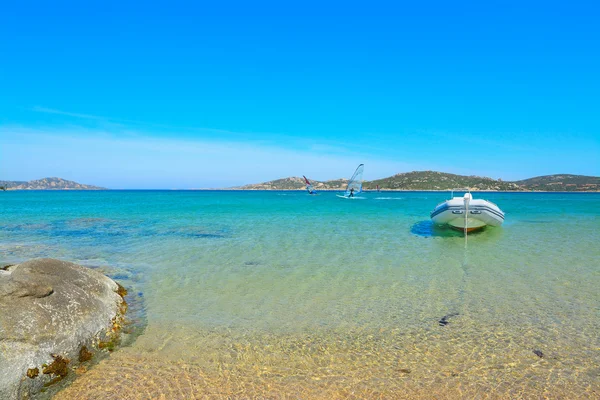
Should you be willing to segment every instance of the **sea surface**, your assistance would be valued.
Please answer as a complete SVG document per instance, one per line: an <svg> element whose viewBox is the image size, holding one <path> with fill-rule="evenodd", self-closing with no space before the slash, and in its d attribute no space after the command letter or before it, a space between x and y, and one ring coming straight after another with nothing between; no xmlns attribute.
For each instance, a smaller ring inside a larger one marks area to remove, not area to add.
<svg viewBox="0 0 600 400"><path fill-rule="evenodd" d="M494 201L507 215L503 226L468 235L431 225L428 213L450 194L446 192L397 192L363 193L355 200L340 199L333 191L311 196L304 192L170 191L0 191L0 263L9 264L39 257L59 258L99 269L128 288L134 327L133 339L78 378L55 398L421 398L600 398L600 194L530 193L474 193L474 197Z"/></svg>

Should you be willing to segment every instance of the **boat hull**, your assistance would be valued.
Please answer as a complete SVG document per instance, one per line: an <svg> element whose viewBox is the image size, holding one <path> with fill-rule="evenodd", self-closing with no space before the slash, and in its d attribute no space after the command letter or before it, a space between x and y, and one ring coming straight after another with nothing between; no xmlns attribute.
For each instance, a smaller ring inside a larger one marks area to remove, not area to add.
<svg viewBox="0 0 600 400"><path fill-rule="evenodd" d="M471 231L480 229L486 226L500 226L504 221L504 214L495 204L485 200L476 199L470 201L467 208L462 197L456 197L437 206L431 213L431 218L434 223L442 225L446 224L455 229Z"/></svg>

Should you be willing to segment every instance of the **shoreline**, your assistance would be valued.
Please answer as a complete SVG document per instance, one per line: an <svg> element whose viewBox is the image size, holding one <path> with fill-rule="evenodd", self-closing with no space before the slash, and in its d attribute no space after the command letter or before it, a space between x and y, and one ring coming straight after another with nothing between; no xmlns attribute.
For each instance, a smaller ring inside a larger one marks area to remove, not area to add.
<svg viewBox="0 0 600 400"><path fill-rule="evenodd" d="M108 192L131 191L169 191L173 192L182 191L202 191L225 192L303 192L307 190L303 188L299 189L251 189L229 188L202 188L180 189L162 189L158 188L152 189L12 189L10 188L5 191L16 192ZM520 190L501 190L471 189L470 192L501 193L526 193L571 194L594 193L600 193L600 190L592 191L554 191ZM378 192L374 190L364 190L361 192L368 193L399 192L423 192L442 193L451 192L453 189L437 189L433 190L429 189L382 189ZM342 188L340 189L318 189L317 192L342 192L346 190ZM461 190L453 190L458 192Z"/></svg>
<svg viewBox="0 0 600 400"><path fill-rule="evenodd" d="M600 193L600 190L596 191L541 191L519 190L510 191L496 190L475 190L471 189L470 192L482 192L505 193ZM443 193L453 191L452 189L437 189L433 190L429 189L382 189L378 192L375 190L362 190L363 193L400 192L436 192ZM296 192L307 191L303 188L301 189L174 189L177 190L212 191L279 191L283 192L287 191L292 192ZM341 189L318 189L317 192L342 192L346 190L343 188ZM453 190L457 192L461 190Z"/></svg>

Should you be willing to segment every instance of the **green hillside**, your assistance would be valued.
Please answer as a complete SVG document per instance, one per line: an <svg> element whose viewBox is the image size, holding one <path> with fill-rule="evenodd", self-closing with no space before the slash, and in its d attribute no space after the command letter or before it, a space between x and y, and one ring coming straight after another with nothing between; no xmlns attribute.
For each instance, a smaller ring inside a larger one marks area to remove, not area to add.
<svg viewBox="0 0 600 400"><path fill-rule="evenodd" d="M306 185L304 179L301 177L291 177L287 178L283 178L258 184L251 184L233 189L248 190L296 190L305 189ZM317 190L344 190L347 183L347 180L342 179L326 181L323 182L315 180L309 178L310 181Z"/></svg>
<svg viewBox="0 0 600 400"><path fill-rule="evenodd" d="M414 172L401 173L387 178L366 182L362 185L366 190L375 189L377 184L381 189L402 190L449 190L455 188L470 188L476 190L496 190L501 191L522 190L519 186L511 182L506 182L485 177L473 176L465 176L433 171L412 171Z"/></svg>
<svg viewBox="0 0 600 400"><path fill-rule="evenodd" d="M363 182L363 190L375 190L378 184L381 190L450 190L456 188L469 188L473 190L494 191L600 191L600 177L562 174L538 177L512 182L477 176L468 176L432 171L415 171L406 173L401 173L386 178ZM300 190L305 189L305 183L303 177L289 177L262 183L247 185L233 189L252 190ZM347 179L340 179L325 181L314 180L309 178L316 190L345 190Z"/></svg>
<svg viewBox="0 0 600 400"><path fill-rule="evenodd" d="M600 177L564 174L557 174L555 175L540 176L515 182L516 184L534 191L600 191Z"/></svg>

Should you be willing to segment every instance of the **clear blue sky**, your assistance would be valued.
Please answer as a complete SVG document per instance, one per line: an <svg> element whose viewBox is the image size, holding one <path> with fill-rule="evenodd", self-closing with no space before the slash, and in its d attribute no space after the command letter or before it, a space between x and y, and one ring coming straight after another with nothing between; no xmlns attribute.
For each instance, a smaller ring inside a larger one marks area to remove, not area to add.
<svg viewBox="0 0 600 400"><path fill-rule="evenodd" d="M3 3L0 19L0 180L27 180L53 176L115 188L191 188L228 186L302 174L318 179L349 177L358 163L365 163L365 180L407 171L428 169L512 179L558 173L600 175L600 6L598 2L409 2L225 2L14 2Z"/></svg>

